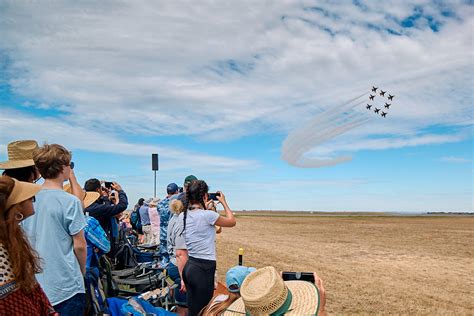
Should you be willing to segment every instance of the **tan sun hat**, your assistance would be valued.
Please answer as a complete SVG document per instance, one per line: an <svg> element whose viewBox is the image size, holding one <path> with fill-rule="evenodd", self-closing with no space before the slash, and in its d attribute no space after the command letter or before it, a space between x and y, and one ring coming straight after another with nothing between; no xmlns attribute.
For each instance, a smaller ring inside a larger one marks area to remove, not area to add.
<svg viewBox="0 0 474 316"><path fill-rule="evenodd" d="M84 191L83 204L84 202L84 208L86 208L96 201L100 196L101 195L97 192L94 192ZM64 185L63 190L67 192L68 193L72 194L72 192L71 185L68 183Z"/></svg>
<svg viewBox="0 0 474 316"><path fill-rule="evenodd" d="M160 199L158 198L154 198L150 201L149 202L149 206L152 207L156 207L160 201Z"/></svg>
<svg viewBox="0 0 474 316"><path fill-rule="evenodd" d="M20 140L12 142L7 145L8 160L0 163L0 169L13 169L27 167L35 165L33 159L33 150L38 148L38 143L33 140Z"/></svg>
<svg viewBox="0 0 474 316"><path fill-rule="evenodd" d="M249 315L317 315L319 308L319 293L317 288L313 283L305 281L283 281L280 275L274 267L269 266L257 270L249 274L242 283L240 290L241 297L229 306L223 315L230 316L235 316L244 314Z"/></svg>
<svg viewBox="0 0 474 316"><path fill-rule="evenodd" d="M7 200L5 208L6 209L10 208L11 206L32 198L37 193L43 188L39 185L33 184L32 183L19 181L13 178L11 178L15 183L12 191Z"/></svg>

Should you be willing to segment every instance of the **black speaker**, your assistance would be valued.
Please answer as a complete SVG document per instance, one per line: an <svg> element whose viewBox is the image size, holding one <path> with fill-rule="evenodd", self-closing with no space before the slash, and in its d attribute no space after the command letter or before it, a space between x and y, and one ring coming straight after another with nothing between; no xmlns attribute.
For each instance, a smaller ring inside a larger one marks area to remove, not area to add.
<svg viewBox="0 0 474 316"><path fill-rule="evenodd" d="M152 170L159 170L158 163L158 154L152 154Z"/></svg>

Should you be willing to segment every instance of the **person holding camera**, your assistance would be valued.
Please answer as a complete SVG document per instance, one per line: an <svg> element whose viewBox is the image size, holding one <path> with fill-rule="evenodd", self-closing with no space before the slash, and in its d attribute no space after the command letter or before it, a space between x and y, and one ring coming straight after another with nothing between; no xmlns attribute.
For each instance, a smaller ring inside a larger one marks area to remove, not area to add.
<svg viewBox="0 0 474 316"><path fill-rule="evenodd" d="M111 240L118 237L118 224L115 216L126 210L128 206L128 199L126 194L117 182L112 182L110 186L118 195L118 199L112 203L109 198L110 196L107 188L102 187L101 182L97 179L93 178L86 181L84 186L85 192L98 192L102 196L84 210L91 216L97 219L109 238Z"/></svg>
<svg viewBox="0 0 474 316"><path fill-rule="evenodd" d="M202 308L206 306L212 298L214 289L214 280L216 268L216 248L215 244L216 234L216 230L215 226L228 227L232 227L236 225L236 220L226 201L225 196L222 192L218 192L214 197L223 205L226 215L224 216L219 215L219 213L206 210L206 206L209 199L208 186L204 180L195 180L190 183L186 191L187 204L183 213L178 216L183 225L183 229L182 233L185 238L186 246L188 253L188 259L183 270L183 278L187 293L187 302L189 310L189 315L198 315Z"/></svg>

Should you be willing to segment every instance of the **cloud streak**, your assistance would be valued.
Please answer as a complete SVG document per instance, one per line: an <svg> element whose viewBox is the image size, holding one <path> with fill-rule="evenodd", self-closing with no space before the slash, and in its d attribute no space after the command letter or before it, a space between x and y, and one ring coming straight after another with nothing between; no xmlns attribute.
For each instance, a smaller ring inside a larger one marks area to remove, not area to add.
<svg viewBox="0 0 474 316"><path fill-rule="evenodd" d="M113 117L106 132L112 138L125 133L149 136L184 135L208 141L219 141L257 134L272 134L283 135L301 124L302 119L321 113L373 84L381 85L399 93L399 107L393 109L391 123L374 122L346 135L357 135L357 141L370 143L375 131L397 140L407 134L424 139L421 131L432 126L472 125L473 119L469 115L473 97L469 92L473 83L472 45L473 7L463 1L454 1L444 4L416 1L372 2L358 3L322 1L316 6L310 1L261 3L243 1L232 5L202 1L197 5L163 2L144 3L128 2L112 3L106 1L92 5L79 2L73 4L53 2L47 4L4 1L0 11L0 49L4 52L0 57L6 84L15 94L39 101L27 106L41 110L54 110L71 125L83 128L100 126L104 117ZM146 118L148 125L136 124Z"/></svg>
<svg viewBox="0 0 474 316"><path fill-rule="evenodd" d="M260 164L254 160L237 159L220 156L209 155L158 144L134 143L125 141L117 136L105 135L98 130L91 129L75 126L69 122L55 118L37 118L33 116L25 116L18 111L3 111L0 119L2 130L0 142L4 148L8 142L18 139L29 139L33 137L39 142L59 143L71 150L78 150L109 153L131 156L148 156L153 152L159 152L162 159L162 168L169 170L180 169L184 167L202 170L214 170L222 172L257 168ZM24 128L26 121L28 128Z"/></svg>

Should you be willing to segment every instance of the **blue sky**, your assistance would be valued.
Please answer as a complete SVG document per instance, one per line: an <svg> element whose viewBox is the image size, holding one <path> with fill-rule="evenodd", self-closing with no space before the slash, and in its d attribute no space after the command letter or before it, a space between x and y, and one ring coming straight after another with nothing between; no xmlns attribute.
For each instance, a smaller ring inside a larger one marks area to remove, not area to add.
<svg viewBox="0 0 474 316"><path fill-rule="evenodd" d="M90 177L118 181L129 194L132 205L141 196L151 196L153 192L153 174L150 169L151 152L159 152L158 192L161 197L168 182L181 184L186 175L193 174L207 181L211 189L225 192L233 209L420 212L425 211L473 211L473 8L471 1L312 1L215 3L202 1L194 5L176 2L102 2L94 4L68 1L47 4L0 1L0 159L6 159L6 144L16 139L35 139L39 142L60 143L73 151L78 177L82 183ZM317 125L307 136L297 140L302 144L315 144L304 153L308 159L321 159L351 156L351 161L319 168L298 168L282 160L282 143L290 135L313 119L317 120L344 102L368 91L373 84L397 95L387 118L383 119L365 110L363 104L352 109L355 117L372 119L335 137L326 137L329 130L340 127L335 119Z"/></svg>

